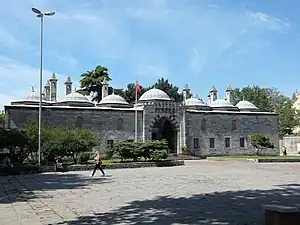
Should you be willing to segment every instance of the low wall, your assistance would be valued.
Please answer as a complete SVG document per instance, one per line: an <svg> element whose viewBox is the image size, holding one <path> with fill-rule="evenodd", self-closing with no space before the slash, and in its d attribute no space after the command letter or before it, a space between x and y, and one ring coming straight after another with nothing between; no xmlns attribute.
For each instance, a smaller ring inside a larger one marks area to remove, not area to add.
<svg viewBox="0 0 300 225"><path fill-rule="evenodd" d="M294 162L300 162L300 157L298 158L263 158L259 159L261 158L256 159L258 163L279 163Z"/></svg>
<svg viewBox="0 0 300 225"><path fill-rule="evenodd" d="M113 169L132 168L153 167L169 167L185 165L183 160L163 160L165 161L151 162L134 162L116 163L104 164L104 168L107 169ZM0 175L25 174L35 173L48 172L55 172L55 170L54 166L43 166L40 168L36 166L21 166L17 168L15 166L14 168L6 171L2 170L0 171ZM71 171L78 171L93 170L94 168L94 164L87 164L79 165L81 164L77 165L68 165L64 166L64 172Z"/></svg>
<svg viewBox="0 0 300 225"><path fill-rule="evenodd" d="M299 155L300 149L300 136L285 136L280 142L281 152L282 154L282 148L283 146L286 147L287 155Z"/></svg>

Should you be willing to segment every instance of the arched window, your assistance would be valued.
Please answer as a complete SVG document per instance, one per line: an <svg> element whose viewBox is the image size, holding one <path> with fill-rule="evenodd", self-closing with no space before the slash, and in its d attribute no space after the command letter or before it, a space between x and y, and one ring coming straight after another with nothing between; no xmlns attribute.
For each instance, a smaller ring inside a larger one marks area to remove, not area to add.
<svg viewBox="0 0 300 225"><path fill-rule="evenodd" d="M75 124L76 127L78 128L82 128L83 124L83 120L82 117L78 116L80 117L77 117Z"/></svg>
<svg viewBox="0 0 300 225"><path fill-rule="evenodd" d="M122 118L118 118L117 123L117 130L123 130L123 119Z"/></svg>
<svg viewBox="0 0 300 225"><path fill-rule="evenodd" d="M204 119L202 119L201 124L201 130L206 130L206 120Z"/></svg>
<svg viewBox="0 0 300 225"><path fill-rule="evenodd" d="M237 129L236 120L234 120L236 119L232 120L232 130L236 130Z"/></svg>

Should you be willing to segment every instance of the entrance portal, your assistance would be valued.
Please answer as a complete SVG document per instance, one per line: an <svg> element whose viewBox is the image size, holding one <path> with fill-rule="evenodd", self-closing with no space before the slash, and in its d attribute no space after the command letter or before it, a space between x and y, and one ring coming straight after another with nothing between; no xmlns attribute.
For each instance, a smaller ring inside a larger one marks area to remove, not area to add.
<svg viewBox="0 0 300 225"><path fill-rule="evenodd" d="M163 139L167 140L169 149L171 153L176 153L177 151L177 131L173 124L165 117L162 117L155 121L155 122L152 128L152 140L163 140Z"/></svg>

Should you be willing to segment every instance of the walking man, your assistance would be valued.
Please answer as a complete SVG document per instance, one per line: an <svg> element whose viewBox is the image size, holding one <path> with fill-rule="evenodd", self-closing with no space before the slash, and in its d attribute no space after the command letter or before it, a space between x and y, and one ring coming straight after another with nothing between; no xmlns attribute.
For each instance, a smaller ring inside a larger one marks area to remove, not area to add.
<svg viewBox="0 0 300 225"><path fill-rule="evenodd" d="M105 176L105 172L103 170L102 166L102 162L99 151L96 151L95 158L94 158L96 163L92 174L93 177L95 173L98 168L102 173L104 177Z"/></svg>

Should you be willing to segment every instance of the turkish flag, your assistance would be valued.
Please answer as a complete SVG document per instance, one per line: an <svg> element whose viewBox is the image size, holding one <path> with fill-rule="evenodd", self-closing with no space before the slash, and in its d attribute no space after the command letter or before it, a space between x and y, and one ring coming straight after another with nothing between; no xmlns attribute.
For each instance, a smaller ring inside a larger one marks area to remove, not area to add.
<svg viewBox="0 0 300 225"><path fill-rule="evenodd" d="M141 87L139 83L137 81L136 84L136 90L139 95L141 92Z"/></svg>

